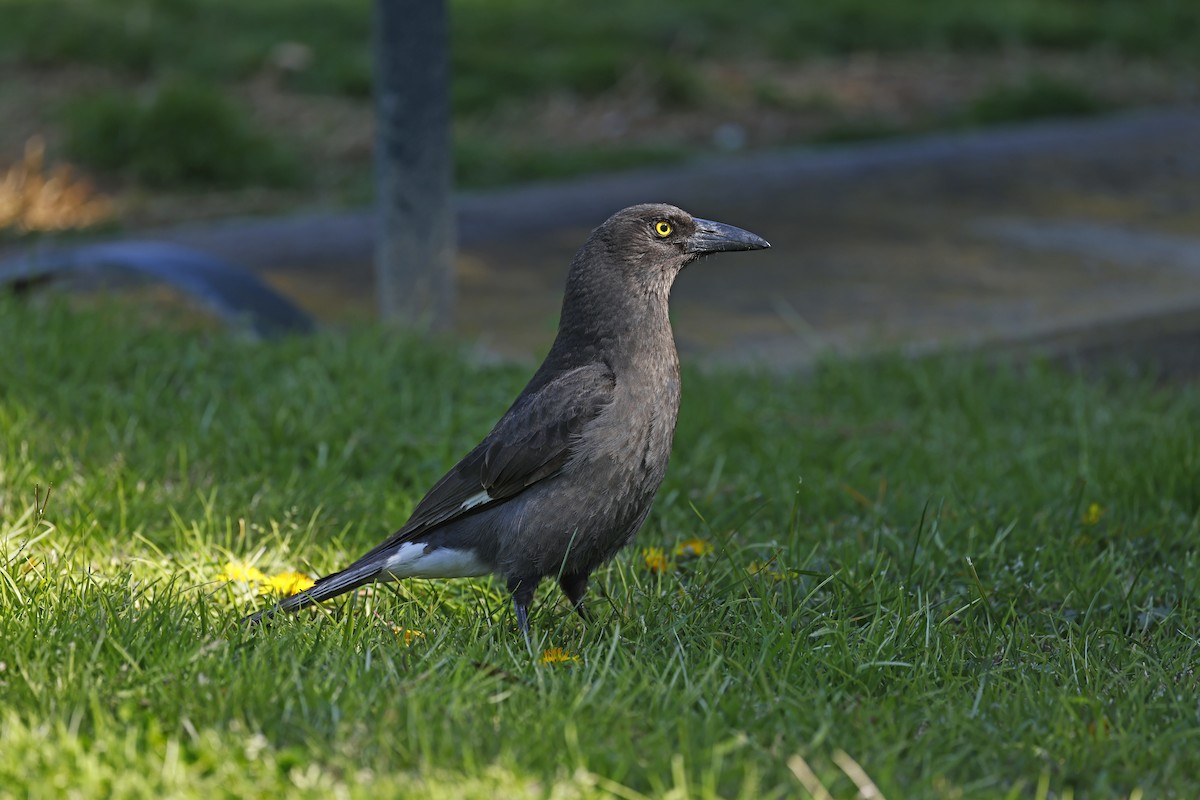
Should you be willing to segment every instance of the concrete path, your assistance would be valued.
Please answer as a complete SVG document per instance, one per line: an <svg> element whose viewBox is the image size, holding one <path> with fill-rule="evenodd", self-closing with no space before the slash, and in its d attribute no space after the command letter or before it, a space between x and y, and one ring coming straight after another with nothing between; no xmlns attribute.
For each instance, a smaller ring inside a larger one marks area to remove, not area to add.
<svg viewBox="0 0 1200 800"><path fill-rule="evenodd" d="M492 351L519 358L541 355L552 337L566 265L591 228L623 205L650 200L673 202L694 213L751 229L772 241L772 251L707 260L681 277L672 302L678 338L685 356L711 361L766 362L786 368L803 367L820 353L856 353L883 347L910 349L996 343L1120 351L1126 346L1170 349L1170 358L1200 371L1200 110L1194 108L843 148L760 155L677 168L463 196L460 201L459 332ZM255 269L318 316L329 321L370 314L372 221L363 213L238 223L162 232L162 238L204 249Z"/></svg>

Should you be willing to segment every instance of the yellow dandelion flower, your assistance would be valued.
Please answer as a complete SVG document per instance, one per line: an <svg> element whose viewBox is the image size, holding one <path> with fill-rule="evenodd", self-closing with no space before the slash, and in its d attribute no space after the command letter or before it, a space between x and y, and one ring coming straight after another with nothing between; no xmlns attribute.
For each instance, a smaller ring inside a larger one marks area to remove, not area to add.
<svg viewBox="0 0 1200 800"><path fill-rule="evenodd" d="M679 558L698 558L712 551L713 547L711 543L704 539L698 538L691 538L680 543L675 546L674 551L675 556Z"/></svg>
<svg viewBox="0 0 1200 800"><path fill-rule="evenodd" d="M1082 517L1083 524L1090 526L1096 525L1100 520L1104 513L1105 509L1098 503L1090 503Z"/></svg>
<svg viewBox="0 0 1200 800"><path fill-rule="evenodd" d="M545 650L541 656L540 663L544 665L562 663L579 662L579 656L569 653L560 647L553 647Z"/></svg>
<svg viewBox="0 0 1200 800"><path fill-rule="evenodd" d="M418 630L405 628L394 623L389 623L390 627L393 633L399 638L403 638L404 644L407 646L411 645L416 639L425 637L424 633Z"/></svg>
<svg viewBox="0 0 1200 800"><path fill-rule="evenodd" d="M307 575L292 571L288 571L262 580L261 592L265 594L275 594L287 596L306 590L314 586L315 582Z"/></svg>
<svg viewBox="0 0 1200 800"><path fill-rule="evenodd" d="M646 568L651 572L656 574L665 572L667 570L668 562L663 548L657 547L643 548L642 554Z"/></svg>
<svg viewBox="0 0 1200 800"><path fill-rule="evenodd" d="M228 562L217 576L217 580L228 582L260 583L267 580L267 576L255 566L242 562Z"/></svg>

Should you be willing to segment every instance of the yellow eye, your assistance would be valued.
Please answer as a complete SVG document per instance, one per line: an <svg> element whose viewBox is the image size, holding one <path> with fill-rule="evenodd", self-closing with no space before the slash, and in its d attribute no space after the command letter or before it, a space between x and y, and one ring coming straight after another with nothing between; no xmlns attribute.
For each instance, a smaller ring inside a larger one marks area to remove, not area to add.
<svg viewBox="0 0 1200 800"><path fill-rule="evenodd" d="M665 238L670 235L673 229L670 223L664 220L660 220L655 224L654 229L657 235L662 238Z"/></svg>

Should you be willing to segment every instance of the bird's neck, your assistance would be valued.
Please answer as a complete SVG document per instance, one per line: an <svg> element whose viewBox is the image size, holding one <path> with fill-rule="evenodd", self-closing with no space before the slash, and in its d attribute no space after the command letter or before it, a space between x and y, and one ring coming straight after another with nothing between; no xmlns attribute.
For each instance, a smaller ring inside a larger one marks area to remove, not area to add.
<svg viewBox="0 0 1200 800"><path fill-rule="evenodd" d="M577 253L568 273L557 336L544 365L549 372L571 369L581 365L601 362L632 375L640 370L669 368L677 371L676 351L668 313L670 290L677 270L636 259L615 239L603 235L599 228Z"/></svg>
<svg viewBox="0 0 1200 800"><path fill-rule="evenodd" d="M668 290L631 291L625 286L623 291L607 291L602 287L589 291L589 287L575 287L565 297L557 336L547 360L576 362L562 365L567 368L581 362L603 361L613 366L632 367L647 362L665 360L675 364L676 350L668 312Z"/></svg>

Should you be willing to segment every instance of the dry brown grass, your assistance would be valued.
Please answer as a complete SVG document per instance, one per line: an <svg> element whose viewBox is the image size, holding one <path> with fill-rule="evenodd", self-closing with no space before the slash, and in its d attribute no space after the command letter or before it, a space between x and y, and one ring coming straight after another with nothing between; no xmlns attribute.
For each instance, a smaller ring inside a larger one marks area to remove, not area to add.
<svg viewBox="0 0 1200 800"><path fill-rule="evenodd" d="M45 146L42 137L34 136L27 140L23 157L0 177L0 230L12 229L19 233L60 231L87 228L112 220L115 215L114 203L96 190L86 178L76 176L72 167L64 162L49 169L45 162Z"/></svg>

